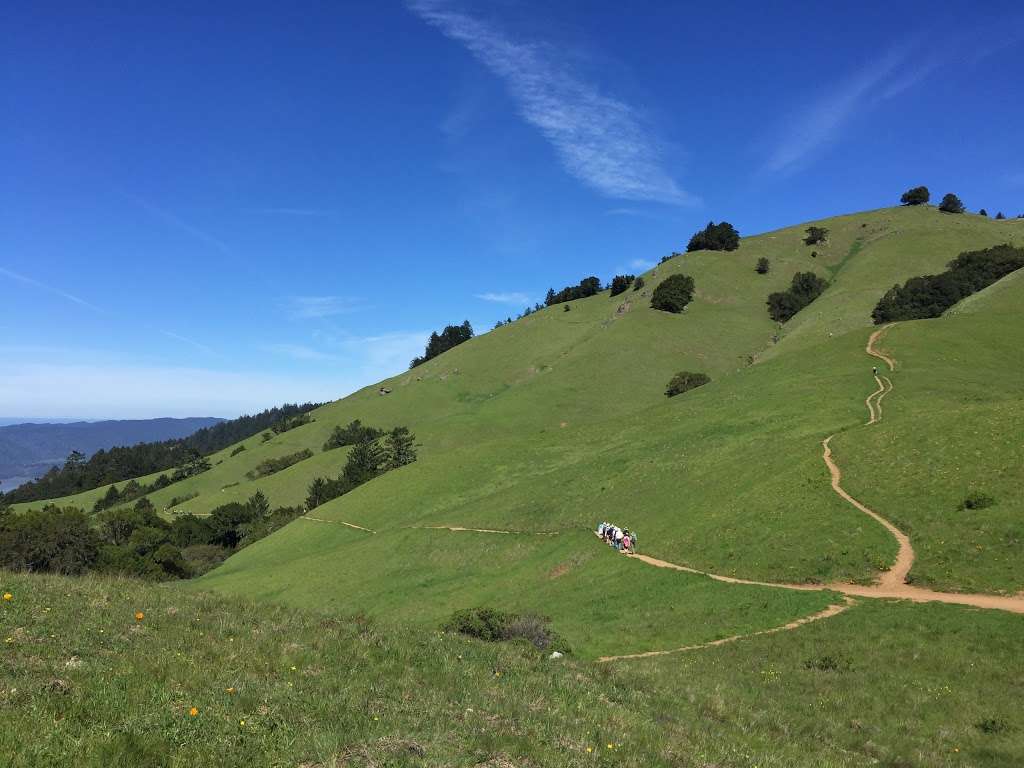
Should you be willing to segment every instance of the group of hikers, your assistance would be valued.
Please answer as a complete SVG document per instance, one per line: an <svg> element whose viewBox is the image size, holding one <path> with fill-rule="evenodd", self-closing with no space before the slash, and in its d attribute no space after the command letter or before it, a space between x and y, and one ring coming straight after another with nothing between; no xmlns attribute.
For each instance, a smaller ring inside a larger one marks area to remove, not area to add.
<svg viewBox="0 0 1024 768"><path fill-rule="evenodd" d="M601 522L597 527L595 532L598 537L602 539L610 546L622 553L628 554L632 554L636 552L638 539L636 531L631 531L628 529L622 528L607 522Z"/></svg>

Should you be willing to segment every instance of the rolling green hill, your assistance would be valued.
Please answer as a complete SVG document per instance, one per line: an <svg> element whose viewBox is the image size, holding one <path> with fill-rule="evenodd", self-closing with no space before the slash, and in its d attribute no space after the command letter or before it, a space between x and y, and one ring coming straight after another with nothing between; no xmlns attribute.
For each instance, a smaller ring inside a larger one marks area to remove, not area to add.
<svg viewBox="0 0 1024 768"><path fill-rule="evenodd" d="M620 662L643 683L637 711L665 722L624 765L701 765L696 759L673 758L666 737L682 729L710 763L725 765L944 765L954 750L970 748L974 765L997 765L1022 751L1017 735L979 737L972 723L1010 718L1007 735L1024 728L1011 704L1013 683L991 665L1011 661L1024 616L945 605L898 605L862 597L849 604L836 591L728 583L615 555L589 533L603 519L639 530L642 553L722 577L794 585L870 584L895 561L898 543L886 529L833 492L820 443L830 434L844 489L908 534L916 555L907 581L936 590L1011 595L1024 590L1024 447L1023 280L1018 272L964 302L940 319L899 323L884 335L882 349L896 360L880 423L865 426L878 360L865 354L874 303L894 283L943 269L959 252L1024 239L1024 223L917 208L885 209L815 222L831 231L827 244L803 245L804 225L744 239L736 252L697 252L674 258L645 274L646 289L557 305L485 334L385 383L392 393L380 396L377 384L312 412L314 423L211 456L211 470L150 495L161 510L174 496L197 495L167 512L204 513L262 490L274 505L301 504L313 477L338 474L347 450L320 451L333 427L357 419L375 427L409 426L420 444L418 462L372 480L236 554L203 578L172 587L180 593L201 591L314 612L361 613L391 625L431 631L454 610L480 605L548 615L581 659L673 649L771 630L837 605L845 612L813 625L688 654ZM809 269L831 281L828 291L781 328L769 319L764 299ZM695 278L696 300L679 316L651 310L646 292L679 271ZM531 729L544 748L501 747L543 765L589 764L585 753ZM307 448L316 455L264 479L245 478L258 462ZM670 376L681 370L705 372L712 383L670 400L663 393ZM707 734L678 725L685 717L722 725L737 750L707 749ZM801 677L800 664L824 658L833 678ZM958 509L972 491L995 498L987 509ZM104 488L58 502L91 507ZM944 670L969 670L978 676L948 684ZM761 713L775 689L785 711ZM892 679L872 663L876 652L892 666ZM334 735L314 751L321 758L337 746ZM767 276L753 271L760 256L772 262Z"/></svg>

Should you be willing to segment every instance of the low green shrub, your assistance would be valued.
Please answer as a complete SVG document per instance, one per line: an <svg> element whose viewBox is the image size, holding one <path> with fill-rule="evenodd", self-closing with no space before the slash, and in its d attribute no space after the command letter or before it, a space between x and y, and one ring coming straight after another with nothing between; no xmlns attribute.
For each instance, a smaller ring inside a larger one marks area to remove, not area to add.
<svg viewBox="0 0 1024 768"><path fill-rule="evenodd" d="M967 510L978 510L987 508L992 506L996 503L996 499L987 493L980 491L971 491L959 505L958 510L962 511Z"/></svg>
<svg viewBox="0 0 1024 768"><path fill-rule="evenodd" d="M496 642L512 640L525 640L539 650L557 650L563 653L569 652L568 644L558 633L551 629L549 618L533 614L516 614L485 607L458 610L442 625L442 629L449 632L455 632L488 642Z"/></svg>
<svg viewBox="0 0 1024 768"><path fill-rule="evenodd" d="M665 393L667 397L673 397L695 388L702 386L712 381L706 374L697 372L684 372L678 373L670 380Z"/></svg>
<svg viewBox="0 0 1024 768"><path fill-rule="evenodd" d="M245 475L251 480L266 476L283 470L299 462L312 457L314 455L312 451L308 449L303 450L283 456L265 460L261 462L252 470Z"/></svg>

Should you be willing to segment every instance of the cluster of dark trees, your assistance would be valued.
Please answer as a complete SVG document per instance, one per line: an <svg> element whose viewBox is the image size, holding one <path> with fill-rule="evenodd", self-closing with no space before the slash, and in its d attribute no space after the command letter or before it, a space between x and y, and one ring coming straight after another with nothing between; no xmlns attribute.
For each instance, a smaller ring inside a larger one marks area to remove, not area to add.
<svg viewBox="0 0 1024 768"><path fill-rule="evenodd" d="M246 473L246 477L251 480L270 475L283 470L313 456L313 452L307 448L300 451L279 457L269 458L257 464L255 468Z"/></svg>
<svg viewBox="0 0 1024 768"><path fill-rule="evenodd" d="M905 205L920 205L928 203L930 199L930 192L926 186L919 186L907 190L901 197L901 203ZM955 193L948 193L944 195L938 207L940 211L951 213L962 213L966 210L964 205Z"/></svg>
<svg viewBox="0 0 1024 768"><path fill-rule="evenodd" d="M875 307L872 317L876 324L898 320L918 319L938 317L946 310L964 298L988 286L1010 273L1024 267L1024 249L1005 244L977 251L964 252L948 264L948 270L937 275L927 275L910 279L902 286L896 285L885 294Z"/></svg>
<svg viewBox="0 0 1024 768"><path fill-rule="evenodd" d="M1005 220L1006 218L1005 214L1001 211L999 211L994 218L997 220ZM987 217L988 215L987 210L983 208L979 210L979 215ZM1024 218L1023 214L1020 218Z"/></svg>
<svg viewBox="0 0 1024 768"><path fill-rule="evenodd" d="M687 252L700 250L731 251L736 250L739 246L741 240L738 232L730 223L723 221L717 225L712 221L702 230L695 233L691 238L686 248Z"/></svg>
<svg viewBox="0 0 1024 768"><path fill-rule="evenodd" d="M275 422L271 425L270 430L274 435L278 435L307 424L312 423L313 419L308 412L305 412L283 418Z"/></svg>
<svg viewBox="0 0 1024 768"><path fill-rule="evenodd" d="M773 293L769 295L767 302L769 314L775 320L779 322L786 322L801 310L815 300L830 284L812 272L798 272L793 277L790 288L786 291Z"/></svg>
<svg viewBox="0 0 1024 768"><path fill-rule="evenodd" d="M443 353L473 338L474 333L470 323L467 319L462 325L447 325L440 334L432 332L425 349L424 355L416 357L410 362L410 368L414 368Z"/></svg>
<svg viewBox="0 0 1024 768"><path fill-rule="evenodd" d="M767 274L770 269L770 262L768 258L764 257L760 257L757 262L755 267L755 271L759 274Z"/></svg>
<svg viewBox="0 0 1024 768"><path fill-rule="evenodd" d="M337 478L315 478L308 488L305 507L311 509L347 493L378 476L416 461L417 455L414 436L407 427L399 426L385 433L381 439L379 431L360 427L363 431L349 452L345 466Z"/></svg>
<svg viewBox="0 0 1024 768"><path fill-rule="evenodd" d="M553 288L548 291L545 298L545 305L549 306L595 295L601 291L602 287L600 279L595 276L590 276L581 280L579 284L574 286L568 286L557 292L555 292Z"/></svg>
<svg viewBox="0 0 1024 768"><path fill-rule="evenodd" d="M636 278L634 275L616 275L613 279L610 285L610 295L615 296L625 292L634 282Z"/></svg>
<svg viewBox="0 0 1024 768"><path fill-rule="evenodd" d="M22 514L0 511L0 567L17 570L40 571L74 575L92 571L109 574L118 574L156 580L189 578L215 567L233 552L271 533L302 514L302 509L283 507L272 510L265 496L258 490L246 503L233 503L217 507L207 519L185 514L169 522L160 517L147 498L139 499L134 506L111 509L91 518L77 508L49 506Z"/></svg>
<svg viewBox="0 0 1024 768"><path fill-rule="evenodd" d="M361 420L356 419L344 426L335 426L330 436L323 446L323 452L338 448L356 444L360 442L376 440L384 434L383 430L362 424Z"/></svg>
<svg viewBox="0 0 1024 768"><path fill-rule="evenodd" d="M668 277L657 286L652 293L651 306L656 309L673 313L681 313L692 299L694 291L694 283L693 278L682 274L676 274Z"/></svg>
<svg viewBox="0 0 1024 768"><path fill-rule="evenodd" d="M187 438L100 450L89 459L77 451L72 452L62 467L53 469L38 480L24 484L0 496L0 503L5 504L42 500L73 494L129 479L184 466L197 454L203 456L208 455L269 428L280 422L319 407L317 403L306 403L301 405L289 404L269 409L254 415L247 415L198 430Z"/></svg>
<svg viewBox="0 0 1024 768"><path fill-rule="evenodd" d="M822 227L812 226L805 229L806 235L803 241L806 245L812 245L826 241L829 234L829 229Z"/></svg>

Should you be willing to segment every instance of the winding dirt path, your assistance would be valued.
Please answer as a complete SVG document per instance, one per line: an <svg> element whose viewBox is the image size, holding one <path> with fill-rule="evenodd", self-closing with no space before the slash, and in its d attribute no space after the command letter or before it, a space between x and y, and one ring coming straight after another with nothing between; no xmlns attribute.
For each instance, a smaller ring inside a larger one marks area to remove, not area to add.
<svg viewBox="0 0 1024 768"><path fill-rule="evenodd" d="M787 624L742 635L735 635L709 642L666 650L651 651L632 654L599 657L596 662L603 663L653 657L720 646L753 637L773 634L796 629L806 624L838 615L854 605L855 601L846 596L843 603L834 604L819 612L793 621Z"/></svg>
<svg viewBox="0 0 1024 768"><path fill-rule="evenodd" d="M345 526L373 534L378 533L371 529L343 521L330 520L322 518L305 515L301 515L298 519Z"/></svg>
<svg viewBox="0 0 1024 768"><path fill-rule="evenodd" d="M549 532L523 531L511 530L473 528L457 526L453 526L433 525L435 526L409 526L409 528L423 530L445 530L453 532L472 532L496 534L551 536L559 535L559 531Z"/></svg>

